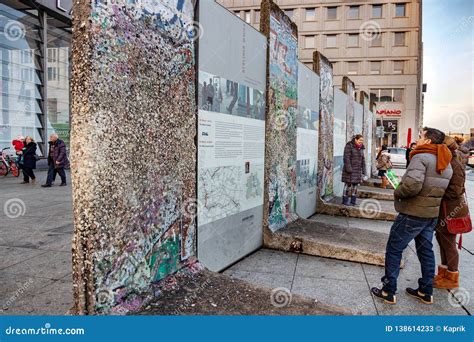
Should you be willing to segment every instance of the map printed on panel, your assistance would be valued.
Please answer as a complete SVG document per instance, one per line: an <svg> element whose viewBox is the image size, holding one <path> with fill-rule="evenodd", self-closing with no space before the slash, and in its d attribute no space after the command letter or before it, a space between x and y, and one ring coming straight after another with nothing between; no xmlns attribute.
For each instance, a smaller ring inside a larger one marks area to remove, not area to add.
<svg viewBox="0 0 474 342"><path fill-rule="evenodd" d="M201 200L199 209L204 213L203 217L204 223L234 214L239 212L241 207L240 200L242 191L240 188L242 173L241 167L235 166L224 166L222 167L209 168L200 170L198 180L200 185L198 192L198 196Z"/></svg>

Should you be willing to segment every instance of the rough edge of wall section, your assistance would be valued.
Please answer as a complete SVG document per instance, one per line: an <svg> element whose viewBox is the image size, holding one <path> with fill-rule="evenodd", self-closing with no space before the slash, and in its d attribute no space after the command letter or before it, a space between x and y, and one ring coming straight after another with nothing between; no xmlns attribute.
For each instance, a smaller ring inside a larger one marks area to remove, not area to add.
<svg viewBox="0 0 474 342"><path fill-rule="evenodd" d="M288 189L294 192L294 202L296 202L296 121L291 119L290 114L286 113L287 119L287 123L284 128L277 131L276 127L283 123L276 121L276 116L272 114L273 109L271 100L270 65L270 41L271 19L272 13L277 13L285 22L291 26L292 35L296 37L296 48L297 50L298 36L297 27L283 11L271 0L263 0L261 4L261 15L260 30L267 39L266 90L266 132L265 153L264 208L263 231L264 229L264 246L272 237L273 232L283 227L287 224L297 219L295 208L296 203L287 208L289 216L284 225L273 225L270 221L270 187L271 179L276 177L277 172L273 172L274 163L284 171L280 172L289 180ZM294 135L294 144L283 146L274 146L281 136L280 141L291 141L290 133ZM291 159L294 159L294 166L293 175L289 177L289 172ZM280 153L283 149L286 157L279 160L276 152ZM276 139L274 135L278 136Z"/></svg>
<svg viewBox="0 0 474 342"><path fill-rule="evenodd" d="M367 144L368 142L368 136L369 124L373 126L372 124L373 123L368 121L369 118L372 118L369 109L369 102L367 93L364 91L360 91L360 96L359 101L360 103L363 107L363 128L362 132L364 139L364 143L366 147L364 151L364 155L366 162L366 171L369 171L366 176L370 177L370 175L371 171L367 170L367 165L371 166L372 164L372 156L369 156L368 152ZM374 154L374 150L372 150L372 154ZM370 157L370 164L368 164L369 162L369 157ZM371 167L368 168L371 170ZM372 133L372 137L373 139L373 135Z"/></svg>
<svg viewBox="0 0 474 342"><path fill-rule="evenodd" d="M318 197L318 211L323 208L324 202L332 199L333 195L333 160L334 148L333 143L334 139L333 135L334 127L334 107L333 68L331 62L323 55L318 51L313 52L313 70L317 73L320 79L319 138L318 161L318 189L319 193ZM325 68L325 74L322 75L323 68Z"/></svg>
<svg viewBox="0 0 474 342"><path fill-rule="evenodd" d="M355 93L355 85L353 81L348 77L344 75L342 82L342 91L346 93L347 97L346 108L346 128L347 126L346 135L346 142L350 141L354 135L354 128L355 120L354 113L355 107L354 109Z"/></svg>
<svg viewBox="0 0 474 342"><path fill-rule="evenodd" d="M73 247L74 314L124 313L138 309L152 294L150 286L194 261L195 253L195 219L192 209L196 201L196 151L195 146L196 124L194 44L186 28L194 19L194 2L173 0L174 7L164 7L159 2L146 9L135 5L88 1L74 2L72 65L72 170L74 221L75 229Z"/></svg>

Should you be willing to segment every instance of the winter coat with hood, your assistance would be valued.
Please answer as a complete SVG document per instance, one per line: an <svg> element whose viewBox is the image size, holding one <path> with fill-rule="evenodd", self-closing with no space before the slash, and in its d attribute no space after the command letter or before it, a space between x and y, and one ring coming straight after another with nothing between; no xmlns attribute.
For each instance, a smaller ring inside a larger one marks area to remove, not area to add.
<svg viewBox="0 0 474 342"><path fill-rule="evenodd" d="M377 159L377 169L380 170L385 170L385 171L392 168L391 158L390 157L390 153L386 150L384 151L382 151L380 155Z"/></svg>
<svg viewBox="0 0 474 342"><path fill-rule="evenodd" d="M366 170L365 163L364 150L365 148L363 144L361 148L357 148L354 139L346 144L344 151L343 159L344 163L342 175L342 182L346 183L357 184L361 184Z"/></svg>
<svg viewBox="0 0 474 342"><path fill-rule="evenodd" d="M397 212L404 214L422 218L437 218L439 214L440 205L453 173L450 161L452 159L451 154L445 145L444 146L449 156L445 156L446 164L441 171L439 168L438 155L427 153L419 153L412 155L416 152L416 148L412 153L410 163L403 177L399 186L394 192L395 208Z"/></svg>
<svg viewBox="0 0 474 342"><path fill-rule="evenodd" d="M66 145L65 144L63 140L57 139L54 143L50 141L49 144L49 151L48 164L50 165L52 164L56 168L60 168L69 167L69 161L67 155Z"/></svg>

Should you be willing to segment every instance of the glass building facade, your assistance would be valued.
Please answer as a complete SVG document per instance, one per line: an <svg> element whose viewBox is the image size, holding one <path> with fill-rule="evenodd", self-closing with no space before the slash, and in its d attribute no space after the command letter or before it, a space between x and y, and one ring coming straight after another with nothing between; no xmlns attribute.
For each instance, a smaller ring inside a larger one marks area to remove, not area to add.
<svg viewBox="0 0 474 342"><path fill-rule="evenodd" d="M44 156L47 152L47 141L50 134L55 133L69 146L70 126L70 50L71 36L70 23L67 19L62 20L34 2L10 1L0 3L0 70L1 74L0 89L0 149L11 146L12 140L19 136L32 136L41 148L38 153Z"/></svg>

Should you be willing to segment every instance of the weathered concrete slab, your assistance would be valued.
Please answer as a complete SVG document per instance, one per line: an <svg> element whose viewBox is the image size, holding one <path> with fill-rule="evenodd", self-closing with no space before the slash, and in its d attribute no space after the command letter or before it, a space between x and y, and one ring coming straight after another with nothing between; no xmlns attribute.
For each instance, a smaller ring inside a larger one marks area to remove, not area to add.
<svg viewBox="0 0 474 342"><path fill-rule="evenodd" d="M363 182L362 184L363 186L374 187L380 188L381 184L381 179L379 178L369 178L369 179ZM393 189L393 187L389 184L386 186L391 189Z"/></svg>
<svg viewBox="0 0 474 342"><path fill-rule="evenodd" d="M359 186L358 189L358 197L363 199L368 198L370 198L380 200L393 201L394 199L393 195L394 191L393 189L385 189L376 187L364 186Z"/></svg>
<svg viewBox="0 0 474 342"><path fill-rule="evenodd" d="M197 265L183 269L159 283L155 289L155 296L142 310L133 314L144 315L346 315L351 314L350 310L336 306L323 304L313 299L293 294L285 289L272 289L254 285L238 279L232 278L227 275L211 272Z"/></svg>
<svg viewBox="0 0 474 342"><path fill-rule="evenodd" d="M381 266L384 266L385 248L388 238L388 234L357 228L350 228L346 226L335 225L309 220L301 219L265 237L268 242L266 247L284 251L295 252L311 255L358 262Z"/></svg>
<svg viewBox="0 0 474 342"><path fill-rule="evenodd" d="M397 215L395 210L393 201L381 200L370 198L362 199L358 198L356 206L348 206L342 205L342 199L338 197L335 197L328 201L318 203L318 213L337 216L344 216L348 217L369 219L378 220L394 221Z"/></svg>

